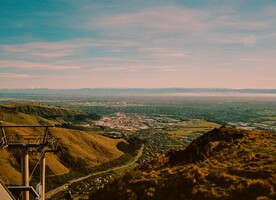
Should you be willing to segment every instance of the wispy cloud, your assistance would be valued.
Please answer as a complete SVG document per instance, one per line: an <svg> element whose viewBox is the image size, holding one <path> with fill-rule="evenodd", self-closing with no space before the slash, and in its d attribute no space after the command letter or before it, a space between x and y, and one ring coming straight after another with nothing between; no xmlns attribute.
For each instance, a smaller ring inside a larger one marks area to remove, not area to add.
<svg viewBox="0 0 276 200"><path fill-rule="evenodd" d="M95 26L95 25L100 28L113 28L125 30L127 28L130 30L135 30L139 29L144 30L146 29L153 30L173 31L196 30L208 27L204 23L210 16L207 12L196 10L188 9L184 7L178 7L171 6L167 7L143 10L133 13L128 13L109 16L103 17L102 19L95 21L93 20L85 24L86 27Z"/></svg>
<svg viewBox="0 0 276 200"><path fill-rule="evenodd" d="M165 48L161 46L164 45L167 49L174 45L174 48L180 44L186 44L190 45L191 41L201 43L201 46L206 46L211 44L215 45L218 43L227 45L230 44L240 44L246 46L252 46L259 42L267 34L271 35L270 30L275 23L270 20L274 7L264 8L259 15L244 13L240 12L237 8L224 6L206 10L207 9L193 9L182 6L168 6L164 7L145 9L127 13L119 14L113 14L97 19L93 19L83 23L83 27L89 29L90 27L97 28L103 32L107 38L117 38L124 37L141 42L147 42L152 45L151 48ZM169 42L173 37L179 44L171 44ZM177 55L181 54L173 54Z"/></svg>
<svg viewBox="0 0 276 200"><path fill-rule="evenodd" d="M48 59L46 58L55 59L53 58L61 59L64 57L70 57L88 50L92 48L100 48L100 47L109 49L111 51L117 51L124 52L123 49L139 45L137 42L125 40L106 40L98 39L84 38L82 39L78 39L56 42L34 42L22 44L0 45L0 50L4 54L8 54L13 55L20 56L24 58L37 58Z"/></svg>
<svg viewBox="0 0 276 200"><path fill-rule="evenodd" d="M100 19L90 21L84 24L87 27L96 26L105 29L115 29L124 31L127 30L127 32L141 30L146 32L152 30L156 31L175 32L197 31L206 30L215 30L229 28L239 30L259 30L270 26L267 22L245 16L236 10L228 8L228 12L219 12L216 10L226 10L226 7L218 8L213 10L195 9L188 8L180 6L176 7L172 6L158 8L141 10L134 13L128 13L106 16ZM267 12L271 12L272 8L267 8Z"/></svg>
<svg viewBox="0 0 276 200"><path fill-rule="evenodd" d="M114 71L133 72L148 72L152 71L157 72L172 72L177 71L179 70L179 66L173 66L175 65L168 66L164 66L160 65L156 66L147 64L141 64L139 65L118 66L115 65L111 66L100 66L87 69L87 71Z"/></svg>
<svg viewBox="0 0 276 200"><path fill-rule="evenodd" d="M208 23L208 27L210 27L214 29L223 29L242 30L261 30L267 27L269 23L258 20L248 19L243 19L243 17L239 15L241 14L236 12L230 14L223 14L219 16L213 16L213 19Z"/></svg>
<svg viewBox="0 0 276 200"><path fill-rule="evenodd" d="M215 38L213 38L213 41L216 42L223 44L243 44L245 46L251 46L257 43L258 40L256 36L254 35L249 35L251 34L246 35L236 34L225 34L222 36L223 35L219 35Z"/></svg>
<svg viewBox="0 0 276 200"><path fill-rule="evenodd" d="M276 7L265 3L258 7L252 4L252 8L247 8L248 1L241 0L229 3L223 3L216 1L205 1L201 4L191 1L187 7L185 2L177 1L170 2L158 1L118 1L116 4L90 1L85 3L68 1L63 5L70 10L48 10L44 12L36 11L37 20L32 20L30 16L25 19L8 19L4 25L8 26L9 22L13 22L11 37L7 37L10 41L5 41L6 36L1 34L3 43L0 47L0 77L26 77L30 75L36 78L27 83L27 79L23 79L25 84L32 84L39 79L38 84L48 87L48 76L53 80L60 82L75 80L83 85L78 87L109 86L124 86L126 81L131 83L133 87L148 84L153 87L162 84L167 87L174 86L216 86L217 76L226 82L237 73L242 81L251 76L259 80L265 75L270 80L275 70L276 14ZM27 15L25 11L19 11L23 17ZM27 28L33 31L29 34L25 32ZM46 25L43 31L38 28L42 28L41 24ZM18 22L22 26L13 26ZM229 82L228 84L246 84Z"/></svg>
<svg viewBox="0 0 276 200"><path fill-rule="evenodd" d="M0 73L0 77L3 78L28 78L32 76L28 74L24 74L12 73Z"/></svg>
<svg viewBox="0 0 276 200"><path fill-rule="evenodd" d="M276 6L273 5L269 5L267 6L263 9L264 13L266 16L270 16L274 17L276 14L275 15L276 11Z"/></svg>
<svg viewBox="0 0 276 200"><path fill-rule="evenodd" d="M0 61L0 69L1 67L10 68L29 69L38 70L76 70L81 68L78 66L66 66L60 65L50 64L31 62L20 61L8 60L3 60L5 61Z"/></svg>
<svg viewBox="0 0 276 200"><path fill-rule="evenodd" d="M51 58L69 56L73 54L74 52L74 48L73 50L72 45L61 43L45 43L39 42L37 43L32 43L13 45L2 45L2 50L9 53L20 54L27 56L33 57L46 58Z"/></svg>
<svg viewBox="0 0 276 200"><path fill-rule="evenodd" d="M162 48L147 47L145 48L140 48L139 51L145 53L152 55L152 56L160 58L165 57L181 58L189 56L187 50L182 49L178 49Z"/></svg>

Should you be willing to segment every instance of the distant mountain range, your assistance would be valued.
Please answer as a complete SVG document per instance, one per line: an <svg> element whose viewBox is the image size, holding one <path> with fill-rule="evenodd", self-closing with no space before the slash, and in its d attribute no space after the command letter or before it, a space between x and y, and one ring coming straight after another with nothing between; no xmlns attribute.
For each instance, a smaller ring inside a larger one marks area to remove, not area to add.
<svg viewBox="0 0 276 200"><path fill-rule="evenodd" d="M215 88L92 88L70 89L58 89L36 88L32 89L28 88L23 88L19 89L0 89L0 94L43 94L87 94L143 94L169 94L192 93L214 93L216 94L225 93L254 94L276 94L276 89L237 89Z"/></svg>

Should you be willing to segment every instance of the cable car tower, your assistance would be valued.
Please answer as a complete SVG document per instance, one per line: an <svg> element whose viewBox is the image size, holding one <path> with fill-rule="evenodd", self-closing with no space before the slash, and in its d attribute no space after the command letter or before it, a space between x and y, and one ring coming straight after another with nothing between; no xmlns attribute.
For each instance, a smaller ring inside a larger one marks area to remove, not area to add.
<svg viewBox="0 0 276 200"><path fill-rule="evenodd" d="M35 199L44 200L45 198L45 162L46 164L45 155L48 152L58 152L60 148L59 143L60 138L49 137L49 128L55 127L51 125L15 125L17 126L9 125L3 125L0 121L0 148L5 149L21 149L21 166L22 182L22 186L8 186L8 189L12 192L20 192L23 200L30 200L30 192L37 198ZM19 128L23 128L44 129L44 133L39 135L21 135L20 133L21 140L17 139L16 134L15 136L11 134L7 134L6 129L17 129ZM39 190L37 191L29 184L33 174L38 165L40 163L40 179ZM31 174L29 174L29 158L30 152L36 152L40 153L40 158Z"/></svg>

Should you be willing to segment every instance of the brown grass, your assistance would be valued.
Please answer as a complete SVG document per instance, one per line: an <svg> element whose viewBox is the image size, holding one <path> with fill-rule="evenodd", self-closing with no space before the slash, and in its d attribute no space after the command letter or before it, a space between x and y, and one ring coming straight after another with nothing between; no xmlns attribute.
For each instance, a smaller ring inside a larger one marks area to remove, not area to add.
<svg viewBox="0 0 276 200"><path fill-rule="evenodd" d="M50 136L58 137L61 138L61 146L64 151L60 154L56 155L52 153L48 153L46 156L47 174L59 174L67 172L69 168L76 167L88 167L97 165L114 159L119 157L124 154L117 149L116 145L124 140L120 139L118 140L112 139L99 135L71 129L57 128L50 128ZM0 177L3 182L7 184L18 184L21 182L20 167L20 151L12 151L8 150L0 150ZM55 124L55 121L48 120L38 116L17 112L13 112L9 110L0 109L0 114L1 120L4 120L3 125L24 125ZM27 142L24 138L36 135L41 135L44 133L44 129L34 128L6 128L5 130L8 136L13 135L16 142ZM35 155L31 155L30 161L31 169L39 159L39 154ZM14 106L21 106L21 104L8 104L7 107L11 108ZM50 106L49 109L62 109L60 108ZM47 106L43 106L43 109L47 109ZM26 106L24 103L22 106Z"/></svg>
<svg viewBox="0 0 276 200"><path fill-rule="evenodd" d="M54 135L53 136L61 138L61 143L64 148L63 154L68 154L72 157L73 161L83 162L85 166L92 166L109 161L109 160L114 159L124 154L115 147L120 142L124 140L116 140L112 139L99 135L95 135L87 133L82 131L65 129L61 128L56 128L50 133Z"/></svg>
<svg viewBox="0 0 276 200"><path fill-rule="evenodd" d="M21 175L14 166L15 162L16 163L15 159L12 155L11 153L10 153L6 150L0 150L0 178L4 183L9 184L21 184Z"/></svg>
<svg viewBox="0 0 276 200"><path fill-rule="evenodd" d="M169 154L169 158L160 157L142 165L126 175L121 179L104 189L91 196L91 199L126 199L144 199L146 195L148 199L234 199L275 199L276 173L276 151L275 147L276 135L265 131L247 131L229 128L222 128L211 131L196 140L185 150ZM126 188L130 191L126 197ZM112 198L108 195L112 193Z"/></svg>

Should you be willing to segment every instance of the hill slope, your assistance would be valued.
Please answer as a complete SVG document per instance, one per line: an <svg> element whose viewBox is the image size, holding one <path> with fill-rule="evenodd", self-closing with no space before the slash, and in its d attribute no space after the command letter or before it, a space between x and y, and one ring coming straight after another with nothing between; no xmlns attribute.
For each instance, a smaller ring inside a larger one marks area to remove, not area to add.
<svg viewBox="0 0 276 200"><path fill-rule="evenodd" d="M67 172L72 168L94 166L114 159L120 157L124 153L118 149L117 144L123 141L122 139L118 140L111 139L100 135L88 133L83 131L61 128L50 128L49 134L52 136L61 138L61 146L63 150L62 154L55 155L49 152L46 157L47 174L61 174ZM84 115L81 111L71 109L33 104L17 103L12 103L0 106L0 120L2 120L3 125L46 125L60 123L55 119L58 115L60 121L67 121L68 118L73 119L77 116ZM20 163L20 150L13 150L9 149L0 150L0 179L6 184L21 184ZM24 137L28 135L28 137L42 134L44 130L37 128L5 128L7 135L13 135L19 142L25 142ZM30 170L32 170L39 159L39 154L30 155Z"/></svg>
<svg viewBox="0 0 276 200"><path fill-rule="evenodd" d="M167 156L162 156L142 165L133 171L126 174L121 178L92 195L90 199L167 199L250 199L275 199L276 173L276 150L275 146L276 134L263 131L248 131L222 127L223 128L213 130L205 134L191 143L186 149L175 152L170 152Z"/></svg>
<svg viewBox="0 0 276 200"><path fill-rule="evenodd" d="M21 113L28 114L33 116L45 118L57 122L55 123L60 122L68 121L72 122L77 121L84 120L88 118L88 114L82 111L77 110L68 108L65 108L52 106L41 104L35 104L16 102L12 102L1 106L0 109L14 113Z"/></svg>

